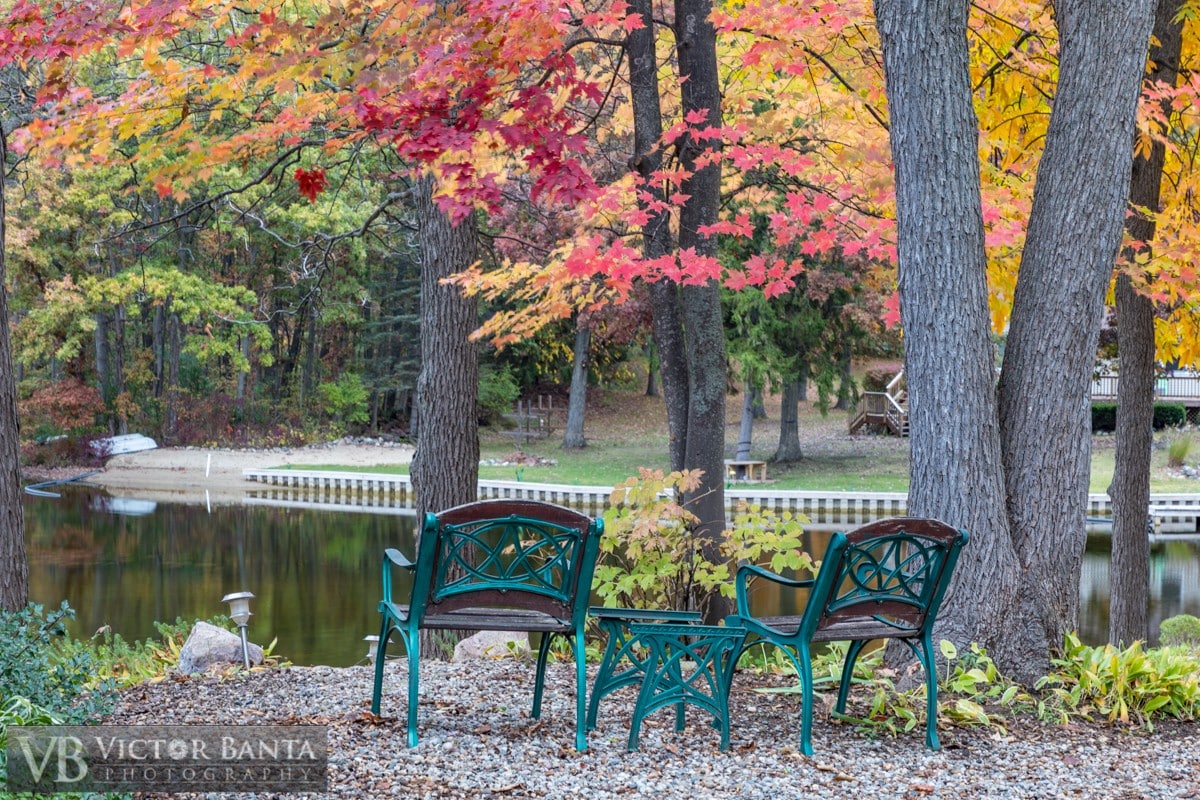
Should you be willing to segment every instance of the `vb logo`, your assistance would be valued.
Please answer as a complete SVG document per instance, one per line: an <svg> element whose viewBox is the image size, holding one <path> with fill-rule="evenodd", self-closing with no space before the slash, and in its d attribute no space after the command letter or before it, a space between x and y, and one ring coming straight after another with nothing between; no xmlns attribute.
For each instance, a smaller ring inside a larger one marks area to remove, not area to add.
<svg viewBox="0 0 1200 800"><path fill-rule="evenodd" d="M11 737L25 769L20 770L14 760L11 745L9 754L10 788L16 773L24 772L34 786L46 782L54 784L78 784L88 776L88 762L86 756L86 749L82 740L74 736L17 735ZM18 728L9 728L10 734L17 732Z"/></svg>

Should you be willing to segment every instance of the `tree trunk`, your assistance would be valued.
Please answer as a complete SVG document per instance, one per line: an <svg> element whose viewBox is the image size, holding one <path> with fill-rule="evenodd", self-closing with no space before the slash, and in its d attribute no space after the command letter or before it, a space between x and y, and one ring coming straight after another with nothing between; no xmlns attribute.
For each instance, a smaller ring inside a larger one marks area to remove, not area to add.
<svg viewBox="0 0 1200 800"><path fill-rule="evenodd" d="M698 534L711 561L720 562L719 548L725 527L724 478L724 436L726 420L726 347L718 284L711 280L703 285L686 285L680 288L685 329L689 386L685 468L703 471L700 488L683 499L698 519ZM712 0L675 0L675 19L681 94L681 111L686 118L703 113L706 125L716 129L722 125L715 31L710 19ZM699 141L685 135L681 140L680 164L690 175L679 188L688 198L679 212L679 251L716 258L717 239L699 232L718 221L720 198L720 160L712 157L718 144L711 139ZM728 603L717 597L705 611L707 622L717 622L726 615Z"/></svg>
<svg viewBox="0 0 1200 800"><path fill-rule="evenodd" d="M743 398L739 429L739 436L735 456L736 460L746 460L750 459L753 431L754 409L754 389L750 381L743 381Z"/></svg>
<svg viewBox="0 0 1200 800"><path fill-rule="evenodd" d="M417 381L416 403L419 420L414 454L410 469L415 495L418 521L428 512L437 512L478 499L479 448L478 425L478 353L469 336L477 325L476 300L464 297L457 287L442 284L442 280L471 266L477 259L476 223L472 215L456 224L433 202L434 179L425 175L416 184L415 201L422 264L421 273L420 331L421 367ZM421 631L421 651L425 657L438 656L447 636L452 638L465 632Z"/></svg>
<svg viewBox="0 0 1200 800"><path fill-rule="evenodd" d="M10 336L5 273L5 178L7 161L5 132L0 127L0 610L17 611L28 602L28 565L24 540L25 536L20 476L19 429Z"/></svg>
<svg viewBox="0 0 1200 800"><path fill-rule="evenodd" d="M972 101L967 38L967 4L961 0L875 0L876 15L882 43L896 189L900 305L904 334L911 428L909 514L936 517L969 531L972 539L963 551L934 638L947 638L961 646L980 641L1006 669L1018 661L1010 656L1030 650L1024 625L1016 624L1023 588L1019 563L1007 532L995 397L977 145L978 129Z"/></svg>
<svg viewBox="0 0 1200 800"><path fill-rule="evenodd" d="M574 362L569 397L566 429L562 445L565 448L582 448L586 446L584 430L590 351L590 324L577 320L576 334L574 348Z"/></svg>
<svg viewBox="0 0 1200 800"><path fill-rule="evenodd" d="M773 460L777 462L790 462L799 461L803 458L798 429L798 406L801 398L799 381L789 381L784 384L781 399L779 443Z"/></svg>
<svg viewBox="0 0 1200 800"><path fill-rule="evenodd" d="M433 202L433 179L425 176L417 183L416 200L422 263L420 316L422 365L417 382L417 403L420 419L411 471L419 516L477 500L479 448L477 408L478 388L478 350L468 338L477 325L476 301L463 296L458 288L441 284L442 280L473 265L477 257L476 224L470 215L456 226Z"/></svg>
<svg viewBox="0 0 1200 800"><path fill-rule="evenodd" d="M96 326L94 334L94 345L96 357L97 388L104 402L109 405L115 396L111 371L109 355L109 316L101 311L94 315Z"/></svg>
<svg viewBox="0 0 1200 800"><path fill-rule="evenodd" d="M239 370L236 382L236 400L239 405L244 405L246 398L247 378L249 374L245 371ZM243 335L240 342L241 348L241 353L248 363L250 363L250 340L249 336Z"/></svg>
<svg viewBox="0 0 1200 800"><path fill-rule="evenodd" d="M662 118L657 74L658 66L655 44L655 26L652 0L633 0L631 7L642 19L643 27L628 33L631 101L634 119L634 151L631 164L644 182L644 196L639 195L638 206L650 216L643 230L643 254L648 259L655 259L672 252L673 248L665 195L661 184L652 177L662 166L662 154L659 148L662 131ZM649 285L652 313L652 333L660 367L660 375L668 422L670 466L672 470L683 470L686 450L689 397L688 365L685 347L679 286L665 279Z"/></svg>
<svg viewBox="0 0 1200 800"><path fill-rule="evenodd" d="M182 345L182 324L178 315L170 312L166 318L166 343L167 347L166 382L166 396L165 433L168 441L174 441L178 433L178 405L180 364Z"/></svg>
<svg viewBox="0 0 1200 800"><path fill-rule="evenodd" d="M851 342L848 337L843 344L842 352L839 361L840 376L837 400L833 409L847 411L851 408L854 391L854 384L851 372L853 349Z"/></svg>
<svg viewBox="0 0 1200 800"><path fill-rule="evenodd" d="M315 299L309 304L305 322L307 329L307 335L305 345L305 352L301 384L301 407L315 404L315 389L317 382L317 373L318 327L319 311L318 304Z"/></svg>
<svg viewBox="0 0 1200 800"><path fill-rule="evenodd" d="M1081 568L1086 541L1085 516L1090 470L1090 388L1105 297L1124 229L1130 182L1135 111L1145 66L1155 0L1097 4L1083 0L1057 0L1055 10L1060 37L1059 80L1036 183L998 391L998 404L1010 530L1035 604L1024 613L1031 638L1026 664L1048 667L1046 649L1060 647L1064 634L1076 628Z"/></svg>
<svg viewBox="0 0 1200 800"><path fill-rule="evenodd" d="M114 311L114 341L112 351L114 386L115 396L119 398L126 390L124 365L125 361L125 346L127 327L127 312L124 304L118 304ZM124 435L128 433L128 419L120 410L121 404L114 405L115 413L113 432L118 435Z"/></svg>
<svg viewBox="0 0 1200 800"><path fill-rule="evenodd" d="M1120 375L1117 403L1115 471L1108 492L1113 504L1113 524L1111 544L1109 642L1126 645L1149 638L1149 568L1150 550L1147 525L1151 457L1155 350L1154 307L1150 299L1134 292L1129 276L1122 275L1117 278L1116 297ZM1158 0L1150 56L1154 66L1146 82L1176 85L1182 42L1182 22L1175 22L1182 0ZM1155 140L1148 156L1134 159L1129 199L1132 206L1158 210L1166 146ZM1155 221L1135 209L1125 223L1132 239L1148 243L1155 233Z"/></svg>
<svg viewBox="0 0 1200 800"><path fill-rule="evenodd" d="M647 344L644 348L644 352L647 358L647 374L645 394L648 397L657 397L660 395L657 382L658 368L657 352L652 344Z"/></svg>
<svg viewBox="0 0 1200 800"><path fill-rule="evenodd" d="M170 303L169 298L166 304L155 304L151 328L151 349L154 359L154 397L159 398L163 397L165 389L165 352L167 347L166 340L166 307Z"/></svg>

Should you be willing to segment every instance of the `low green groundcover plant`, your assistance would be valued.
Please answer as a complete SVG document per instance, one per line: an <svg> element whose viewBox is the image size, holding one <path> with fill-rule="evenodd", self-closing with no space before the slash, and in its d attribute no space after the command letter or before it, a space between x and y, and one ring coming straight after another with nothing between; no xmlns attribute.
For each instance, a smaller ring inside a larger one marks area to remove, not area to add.
<svg viewBox="0 0 1200 800"><path fill-rule="evenodd" d="M1062 655L1053 661L1055 669L1030 692L1002 675L984 649L975 644L962 653L949 641L940 642L945 672L939 675L939 719L958 726L984 726L1005 733L1007 721L1022 713L1050 723L1064 724L1073 719L1134 726L1152 731L1156 719L1196 720L1200 715L1200 653L1192 646L1167 646L1147 650L1140 641L1126 648L1082 645L1074 634L1066 636ZM869 734L897 735L924 724L924 684L909 690L898 689L898 675L884 665L882 647L859 657L852 680L855 686L847 712L837 718ZM814 691L836 691L847 645L836 643L813 658ZM760 669L791 670L790 663L780 656L751 649L742 664ZM799 692L799 687L767 690L785 693Z"/></svg>
<svg viewBox="0 0 1200 800"><path fill-rule="evenodd" d="M1122 649L1110 644L1097 647L1081 644L1076 635L1066 636L1063 655L1053 661L1055 672L1039 681L1038 687L1048 693L1038 708L1042 717L1064 722L1073 716L1089 720L1101 719L1152 728L1154 717L1196 720L1200 705L1200 657L1192 646L1166 646L1147 650L1140 641Z"/></svg>

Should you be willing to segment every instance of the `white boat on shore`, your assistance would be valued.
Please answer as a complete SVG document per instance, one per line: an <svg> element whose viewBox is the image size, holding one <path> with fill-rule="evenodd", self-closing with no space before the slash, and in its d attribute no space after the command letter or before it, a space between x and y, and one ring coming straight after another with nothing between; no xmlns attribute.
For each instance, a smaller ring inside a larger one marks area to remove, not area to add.
<svg viewBox="0 0 1200 800"><path fill-rule="evenodd" d="M154 449L158 447L155 440L143 434L137 433L107 437L94 440L89 445L94 454L101 457L106 457Z"/></svg>

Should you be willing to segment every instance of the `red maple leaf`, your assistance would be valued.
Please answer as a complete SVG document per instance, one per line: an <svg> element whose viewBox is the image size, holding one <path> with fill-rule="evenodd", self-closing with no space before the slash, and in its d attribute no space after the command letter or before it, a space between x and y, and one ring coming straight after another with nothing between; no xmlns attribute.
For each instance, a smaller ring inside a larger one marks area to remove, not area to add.
<svg viewBox="0 0 1200 800"><path fill-rule="evenodd" d="M306 170L298 167L294 176L299 188L300 194L315 203L318 195L327 187L327 182L324 169L317 167L311 170Z"/></svg>

